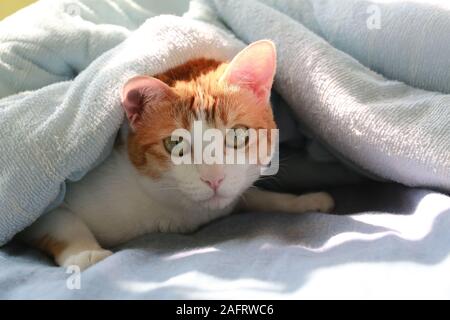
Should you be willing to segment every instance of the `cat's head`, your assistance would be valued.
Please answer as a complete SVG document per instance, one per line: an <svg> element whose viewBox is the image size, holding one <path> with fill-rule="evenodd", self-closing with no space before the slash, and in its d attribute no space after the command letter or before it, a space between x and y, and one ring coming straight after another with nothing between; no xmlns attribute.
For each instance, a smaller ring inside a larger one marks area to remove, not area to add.
<svg viewBox="0 0 450 320"><path fill-rule="evenodd" d="M225 138L229 129L238 128L237 137L224 142L223 154L240 149L250 154L249 140L246 136L247 129L264 129L271 130L276 128L269 100L276 67L276 51L273 43L263 39L250 45L243 49L229 64L207 59L194 60L154 77L140 76L130 79L124 86L122 94L122 103L128 119L131 130L128 139L128 154L132 163L143 177L147 178L149 185L159 186L161 190L171 190L170 194L189 204L211 209L220 209L230 204L255 182L260 175L261 163L223 164L174 164L173 156L189 157L194 162L194 149L205 150L207 143L193 139L188 143L187 139L176 141L171 139L174 130L182 128L194 133L194 123L202 125L203 130L210 128L219 129ZM269 150L273 143L269 133L267 141ZM261 143L261 138L257 138L256 144Z"/></svg>

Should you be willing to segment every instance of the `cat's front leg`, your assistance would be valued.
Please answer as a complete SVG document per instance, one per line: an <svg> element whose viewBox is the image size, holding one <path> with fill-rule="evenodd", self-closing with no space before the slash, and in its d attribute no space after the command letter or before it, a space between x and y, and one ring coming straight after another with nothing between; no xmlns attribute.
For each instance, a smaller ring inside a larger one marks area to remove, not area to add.
<svg viewBox="0 0 450 320"><path fill-rule="evenodd" d="M244 192L244 196L239 205L239 209L247 211L273 211L294 213L315 212L331 212L335 206L335 202L331 195L325 192L321 192L298 195L279 193L252 188Z"/></svg>
<svg viewBox="0 0 450 320"><path fill-rule="evenodd" d="M19 234L19 238L32 246L36 247L53 257L57 264L65 267L73 265L77 265L83 270L111 255L111 251L105 250L100 246L92 233L87 226L81 219L65 208L59 208L51 212L42 216L32 225Z"/></svg>

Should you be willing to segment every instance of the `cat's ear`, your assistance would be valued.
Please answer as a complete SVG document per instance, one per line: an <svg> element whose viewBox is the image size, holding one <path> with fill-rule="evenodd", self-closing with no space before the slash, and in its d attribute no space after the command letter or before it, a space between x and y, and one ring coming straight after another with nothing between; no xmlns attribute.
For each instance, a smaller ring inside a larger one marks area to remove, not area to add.
<svg viewBox="0 0 450 320"><path fill-rule="evenodd" d="M171 99L175 99L176 95L172 89L165 83L155 78L147 76L137 76L128 80L123 87L122 91L121 100L122 106L125 112L131 127L135 126L140 120L145 108L149 108L153 105L155 105Z"/></svg>
<svg viewBox="0 0 450 320"><path fill-rule="evenodd" d="M220 81L223 81L231 85L236 85L250 90L261 100L268 101L270 97L270 92L275 74L276 68L276 49L274 43L269 40L260 40L249 45L236 55L227 68Z"/></svg>

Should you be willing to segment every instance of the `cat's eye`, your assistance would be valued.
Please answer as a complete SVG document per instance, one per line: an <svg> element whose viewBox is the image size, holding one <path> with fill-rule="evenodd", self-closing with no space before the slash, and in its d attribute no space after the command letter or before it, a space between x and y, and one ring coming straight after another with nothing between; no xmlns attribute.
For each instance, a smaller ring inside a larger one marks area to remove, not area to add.
<svg viewBox="0 0 450 320"><path fill-rule="evenodd" d="M249 132L247 127L243 126L237 126L227 131L225 143L227 147L232 148L239 149L246 146L248 144L249 140Z"/></svg>
<svg viewBox="0 0 450 320"><path fill-rule="evenodd" d="M181 137L174 137L170 136L166 138L163 141L164 146L167 152L172 155L172 154L179 157L182 157L190 152L190 146L188 142L186 141Z"/></svg>

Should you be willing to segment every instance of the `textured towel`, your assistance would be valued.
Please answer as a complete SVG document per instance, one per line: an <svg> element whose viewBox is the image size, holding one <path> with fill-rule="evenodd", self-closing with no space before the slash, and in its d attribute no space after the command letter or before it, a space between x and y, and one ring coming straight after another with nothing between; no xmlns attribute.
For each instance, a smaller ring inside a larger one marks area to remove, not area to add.
<svg viewBox="0 0 450 320"><path fill-rule="evenodd" d="M67 1L42 0L24 9L0 22L0 98L7 97L0 100L0 245L37 218L46 209L59 204L64 196L66 179L77 180L106 156L111 148L114 133L121 120L121 112L109 113L107 104L94 109L94 105L85 105L81 100L87 97L91 86L85 75L76 76L100 55L120 43L151 14L132 2L124 0L114 2L89 0Z"/></svg>
<svg viewBox="0 0 450 320"><path fill-rule="evenodd" d="M275 87L296 113L299 119L315 138L321 141L340 158L384 178L411 186L425 186L450 190L450 96L414 88L397 81L390 81L366 68L356 60L336 48L300 23L270 5L281 7L298 19L305 18L309 27L322 34L335 35L334 40L346 37L349 33L347 28L345 33L340 34L342 26L346 26L345 18L360 12L361 1L347 1L333 4L329 1L285 0L275 2L250 0L243 2L225 0L197 1L192 16L212 22L217 16L241 38L248 43L263 38L273 39L278 49L278 66ZM367 30L366 16L349 20L354 29L352 41L358 44L348 48L350 52L370 41L363 37ZM409 19L393 21L401 12L419 16L415 4L411 2L410 6L394 7L389 15L383 17L385 24L404 28ZM433 72L429 70L420 80L424 87L442 88L445 77L432 78ZM437 61L442 61L441 65L436 64L434 56L428 56L427 63L440 75L448 62L441 53ZM370 50L382 53L392 40L385 37L385 41L374 42ZM337 17L332 17L330 13L327 20L321 14L322 4L336 9ZM435 24L428 24L436 38L445 36L445 29ZM378 64L387 68L390 61L388 56ZM396 71L399 76L405 77L413 82L418 80ZM438 44L433 47L434 51L446 49ZM450 13L434 9L450 19ZM415 44L405 40L400 42L406 46ZM398 65L403 67L402 58L397 56ZM419 59L412 59L420 70ZM312 14L294 14L294 12L308 12ZM416 38L422 35L417 33Z"/></svg>
<svg viewBox="0 0 450 320"><path fill-rule="evenodd" d="M0 248L0 299L450 299L450 279L448 275L450 267L450 197L431 191L386 185L367 187L340 188L334 193L338 204L338 215L311 213L298 215L262 212L235 215L216 221L192 234L154 234L143 237L114 249L115 254L81 273L79 290L70 290L67 284L74 284L74 274L55 266L53 261L38 251L12 243Z"/></svg>
<svg viewBox="0 0 450 320"><path fill-rule="evenodd" d="M144 22L152 14L131 1L124 0L110 1L82 0L75 1L65 0L41 0L23 9L0 22L0 98L23 91L38 89L52 83L73 79L79 72L83 70L95 59L100 55L124 40L130 33Z"/></svg>
<svg viewBox="0 0 450 320"><path fill-rule="evenodd" d="M37 51L24 63L17 55L17 61L10 64L18 69L27 64L32 70L22 75L10 74L15 77L14 85L3 85L4 90L8 92L34 88L34 82L42 76L42 86L68 76L63 71L68 67L61 65L72 55L66 55L67 45L71 43L82 46L75 55L82 61L79 68L88 65L74 80L49 85L37 90L9 96L0 101L0 244L4 243L16 233L33 222L39 215L62 201L66 180L78 180L103 159L109 153L115 136L123 120L123 113L120 103L120 89L130 77L140 74L154 74L183 63L190 59L201 56L228 60L244 45L221 30L203 23L172 16L160 16L149 20L132 33L121 27L116 39L116 45L127 37L125 41L90 63L94 56L100 52L100 47L107 51L108 46L96 43L94 47L86 45L108 33L108 26L90 26L106 30L98 36L90 29L84 33L81 32L87 22L78 17L79 21L72 26L80 29L81 34L75 31L65 32L62 40L55 36L54 41L61 41L53 46L62 50L52 61L51 57L42 57L44 51ZM55 30L51 29L38 37L40 46L45 49L45 43L50 42ZM57 14L52 22L55 26L63 23ZM55 71L56 77L46 71L60 66L61 70ZM25 51L27 42L23 41L19 49ZM120 9L135 10L132 5ZM112 40L107 36L106 43L111 44ZM21 83L19 77L30 80ZM117 26L112 26L112 37ZM46 21L41 29L47 30ZM43 68L44 59L49 66Z"/></svg>
<svg viewBox="0 0 450 320"><path fill-rule="evenodd" d="M8 96L0 101L0 244L5 242L47 210L61 202L66 181L79 179L102 160L108 154L123 117L119 99L119 89L128 78L137 74L154 74L199 56L223 59L231 57L244 45L230 34L212 25L183 18L164 16L151 19L140 25L150 14L130 1L85 1L57 2L47 0L39 3L2 22L0 32L0 45L5 45L0 56L0 96ZM278 69L275 87L296 113L304 128L344 161L378 176L413 186L428 186L450 190L450 153L449 96L413 88L399 82L388 80L370 70L317 35L334 34L322 31L323 19L314 19L305 24L318 34L282 12L261 2L251 0L240 2L218 0L209 8L197 2L198 19L204 18L222 28L226 25L247 43L262 38L272 38L278 46ZM288 11L307 8L309 1L285 0L276 4ZM30 20L21 30L12 29L22 20ZM48 18L37 19L37 14L50 9ZM329 23L331 30L339 30L339 24ZM195 11L187 15L195 18ZM116 21L122 26L111 25ZM35 90L16 94L24 90Z"/></svg>
<svg viewBox="0 0 450 320"><path fill-rule="evenodd" d="M446 0L372 0L258 0L259 3L264 4L285 15L285 20L290 17L327 41L334 47L351 55L364 65L390 79L398 80L422 89L450 93L450 62L448 55L450 48L450 2ZM227 18L222 10L221 0L217 0L217 9L216 13L211 0L193 0L189 16L222 25L224 21L216 20L218 15L233 29L233 23L228 24L231 20ZM254 21L249 18L244 28L248 32L257 25L260 31L269 36L272 32L270 26L279 26L278 17L265 15ZM251 11L254 4L246 1L241 13L236 13L236 18L245 20L246 13Z"/></svg>

